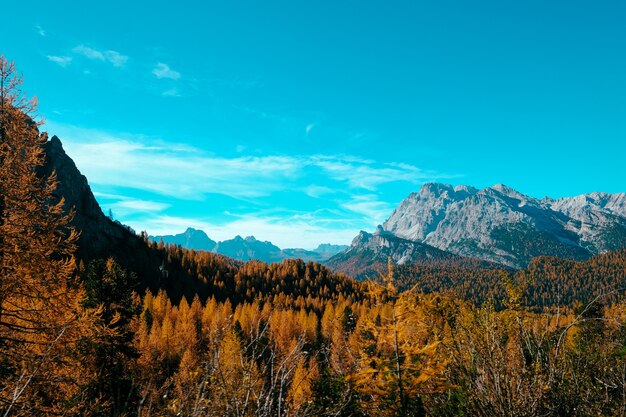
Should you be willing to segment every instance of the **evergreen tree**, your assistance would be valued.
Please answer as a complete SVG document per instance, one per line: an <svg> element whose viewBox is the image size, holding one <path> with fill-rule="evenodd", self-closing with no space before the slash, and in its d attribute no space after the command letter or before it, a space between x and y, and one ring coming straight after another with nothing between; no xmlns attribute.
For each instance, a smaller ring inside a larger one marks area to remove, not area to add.
<svg viewBox="0 0 626 417"><path fill-rule="evenodd" d="M96 260L89 263L84 274L86 293L85 306L100 312L94 324L95 335L83 338L81 345L84 370L94 376L84 390L81 402L88 407L80 412L84 415L105 416L120 416L136 402L137 395L133 380L134 363L137 353L133 343L134 335L130 328L130 323L139 310L134 291L138 281L136 275L125 270L112 259L106 260Z"/></svg>

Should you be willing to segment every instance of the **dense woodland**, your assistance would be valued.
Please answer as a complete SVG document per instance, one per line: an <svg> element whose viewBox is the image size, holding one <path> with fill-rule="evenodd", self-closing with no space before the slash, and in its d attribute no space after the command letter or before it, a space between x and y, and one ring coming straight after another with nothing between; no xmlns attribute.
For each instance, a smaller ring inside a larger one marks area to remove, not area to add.
<svg viewBox="0 0 626 417"><path fill-rule="evenodd" d="M270 265L259 262L242 263L214 254L149 243L144 234L134 265L115 255L96 260L79 254L78 234L59 194L55 176L37 175L45 157L42 148L48 137L38 130L35 101L25 99L15 67L2 56L0 63L0 410L3 416L610 416L626 416L626 304L620 296L625 286L626 251L611 252L580 263L553 258L535 259L527 269L517 273L478 263L418 264L400 267L389 264L377 280L359 282L314 263L290 260Z"/></svg>
<svg viewBox="0 0 626 417"><path fill-rule="evenodd" d="M487 302L493 303L497 310L505 307L507 285L514 284L522 289L524 306L538 312L559 306L569 306L579 303L587 304L599 296L605 303L622 299L626 290L626 248L596 256L584 261L577 261L547 256L534 258L526 268L516 271L480 260L465 259L461 261L444 259L432 261L423 261L397 267L396 280L399 289L408 289L415 288L425 292L449 293L480 306Z"/></svg>

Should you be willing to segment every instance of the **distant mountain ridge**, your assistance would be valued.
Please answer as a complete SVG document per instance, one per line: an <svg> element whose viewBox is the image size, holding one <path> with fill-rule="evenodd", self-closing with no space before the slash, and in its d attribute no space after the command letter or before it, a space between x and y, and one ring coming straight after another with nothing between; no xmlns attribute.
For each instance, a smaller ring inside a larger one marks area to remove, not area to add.
<svg viewBox="0 0 626 417"><path fill-rule="evenodd" d="M348 248L347 245L322 244L312 251L298 248L292 248L282 249L268 241L261 241L252 236L244 238L237 236L232 239L219 242L212 241L204 231L192 228L188 228L185 232L176 235L154 236L149 236L149 239L158 243L162 240L165 243L179 245L187 249L201 250L213 252L239 260L246 261L254 259L269 263L274 262L279 262L285 259L300 259L307 261L321 262Z"/></svg>
<svg viewBox="0 0 626 417"><path fill-rule="evenodd" d="M422 260L430 262L452 259L475 258L490 261L518 269L527 265L533 257L546 255L578 260L587 259L593 255L626 247L626 194L594 192L573 197L554 199L547 197L540 199L530 197L501 184L480 190L473 187L430 183L406 198L376 233L370 234L364 232L355 238L350 247L341 252L342 246L322 245L312 251L301 249L281 249L270 243L242 237L219 243L212 240L203 232L191 229L176 237L181 240L168 242L200 250L210 250L243 260L252 259L274 262L287 258L300 258L324 263L340 271L356 274L365 267L384 266L388 255L400 265ZM132 270L150 269L157 271L162 262L131 229L106 217L102 212L85 178L65 152L59 139L54 135L44 146L47 163L40 169L45 177L55 171L60 184L56 194L64 196L67 209L74 208L75 213L72 225L80 231L79 258L86 260L114 255L126 267ZM150 277L141 276L143 283L148 284Z"/></svg>
<svg viewBox="0 0 626 417"><path fill-rule="evenodd" d="M166 243L178 245L190 249L209 251L213 251L217 247L217 242L209 238L207 234L203 231L192 228L188 228L185 232L176 235L154 236L150 236L149 239L158 242L162 240Z"/></svg>
<svg viewBox="0 0 626 417"><path fill-rule="evenodd" d="M435 183L427 183L422 186L419 192L413 193L403 200L381 227L380 231L409 242L416 242L455 255L486 260L519 269L527 265L536 256L555 256L575 260L583 260L601 253L626 247L626 193L613 194L596 192L574 197L555 199L548 198L538 199L530 197L502 184L480 190L470 186L457 186ZM350 253L362 253L363 240L356 238L348 250L330 259L327 264L342 270L349 269L350 261L346 257ZM388 254L399 263L407 263L424 258L419 254L406 257L406 251L402 248L402 255L393 250ZM371 257L381 257L391 249L387 244L372 252Z"/></svg>

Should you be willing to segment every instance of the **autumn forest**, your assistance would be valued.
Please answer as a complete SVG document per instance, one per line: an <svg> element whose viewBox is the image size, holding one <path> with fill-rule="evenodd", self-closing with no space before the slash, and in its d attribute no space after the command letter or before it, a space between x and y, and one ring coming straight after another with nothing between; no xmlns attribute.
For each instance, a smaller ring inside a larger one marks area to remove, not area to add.
<svg viewBox="0 0 626 417"><path fill-rule="evenodd" d="M476 260L454 259L398 265L391 260L374 274L358 280L317 263L291 259L271 264L255 261L241 262L220 255L150 241L146 233L136 234L102 215L102 229L115 230L121 243L94 244L85 225L74 219L81 214L69 203L55 170L45 169L47 134L42 131L36 103L21 90L21 78L13 63L0 57L0 415L5 416L538 416L626 416L626 249L610 251L579 262L550 256L535 258L525 269L517 270Z"/></svg>

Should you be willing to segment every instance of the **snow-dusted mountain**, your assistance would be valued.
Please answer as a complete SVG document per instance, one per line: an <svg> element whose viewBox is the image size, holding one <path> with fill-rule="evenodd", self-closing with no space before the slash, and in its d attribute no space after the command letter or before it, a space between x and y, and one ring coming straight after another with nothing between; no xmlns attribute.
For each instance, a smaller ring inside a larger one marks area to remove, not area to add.
<svg viewBox="0 0 626 417"><path fill-rule="evenodd" d="M592 255L626 246L626 194L593 193L575 197L554 200L549 198L539 199L528 196L501 184L479 190L474 187L429 183L421 187L419 192L410 194L396 209L382 226L383 230L399 238L424 244L453 254L483 259L518 268L525 266L533 257L545 255L557 256L572 259L585 259Z"/></svg>

